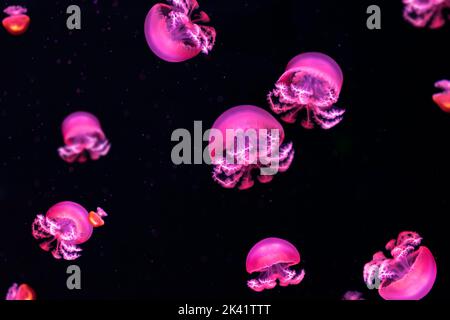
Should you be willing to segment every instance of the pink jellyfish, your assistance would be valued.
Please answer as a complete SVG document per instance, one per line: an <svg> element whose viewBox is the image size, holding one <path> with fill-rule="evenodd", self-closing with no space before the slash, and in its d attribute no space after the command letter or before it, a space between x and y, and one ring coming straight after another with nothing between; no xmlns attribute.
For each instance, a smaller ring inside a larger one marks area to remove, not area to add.
<svg viewBox="0 0 450 320"><path fill-rule="evenodd" d="M410 23L414 26L420 28L428 27L432 29L437 29L442 27L445 23L446 18L445 17L444 11L450 9L450 0L403 0L404 6L403 17ZM450 14L447 13L447 19L450 19Z"/></svg>
<svg viewBox="0 0 450 320"><path fill-rule="evenodd" d="M9 16L2 20L2 24L5 29L12 35L17 36L22 34L26 32L28 28L30 22L30 18L26 15L27 9L23 7L19 6L9 6L3 11Z"/></svg>
<svg viewBox="0 0 450 320"><path fill-rule="evenodd" d="M342 298L342 300L366 300L363 297L361 292L355 291L347 291Z"/></svg>
<svg viewBox="0 0 450 320"><path fill-rule="evenodd" d="M277 238L267 238L254 245L248 254L246 262L246 269L249 274L256 272L260 273L258 277L247 282L248 287L253 290L259 292L265 289L271 289L275 287L278 279L280 286L297 285L303 280L305 273L303 269L300 273L289 268L289 267L300 263L300 255L297 249L292 244L285 240Z"/></svg>
<svg viewBox="0 0 450 320"><path fill-rule="evenodd" d="M436 278L436 263L432 253L426 246L420 246L422 239L417 233L406 231L400 233L397 240L393 239L386 246L386 250L390 251L392 258L387 258L381 251L374 254L373 260L368 263L364 266L364 280L369 288L377 288L381 297L386 300L419 300L426 296L432 288Z"/></svg>
<svg viewBox="0 0 450 320"><path fill-rule="evenodd" d="M268 112L258 107L250 105L241 105L225 111L214 123L209 139L209 149L214 167L213 172L213 179L225 188L233 188L237 186L240 191L252 187L254 183L252 176L254 169L260 171L256 178L262 183L269 183L277 172L285 172L291 164L294 156L292 143L282 144L284 140L284 130L278 121Z"/></svg>
<svg viewBox="0 0 450 320"><path fill-rule="evenodd" d="M325 54L314 52L310 52L297 55L288 64L286 70L276 83L274 90L269 93L268 100L272 110L277 114L280 114L282 119L288 123L294 123L300 111L304 111L305 117L301 123L304 128L310 129L314 127L314 122L324 129L332 128L342 120L345 110L334 105L337 101L340 93L343 81L343 75L340 67L334 60Z"/></svg>
<svg viewBox="0 0 450 320"><path fill-rule="evenodd" d="M57 259L73 260L79 258L81 249L78 245L84 243L89 240L93 232L93 228L104 225L103 218L108 215L101 208L97 208L97 212L92 211L88 214L87 210L77 203L66 201L55 204L49 209L44 217L42 214L37 216L33 223L32 229L32 233L35 239L45 241L39 245L43 250L48 251L52 250L52 255Z"/></svg>
<svg viewBox="0 0 450 320"><path fill-rule="evenodd" d="M36 300L36 294L35 292L29 285L25 284L21 284L20 286L16 283L14 283L9 289L6 298L6 300Z"/></svg>
<svg viewBox="0 0 450 320"><path fill-rule="evenodd" d="M151 50L160 58L169 62L181 62L192 58L196 56L201 52L205 54L212 50L215 41L216 33L214 28L197 24L198 23L208 23L210 20L207 14L202 11L192 17L193 13L199 6L196 0L168 0L170 5L159 3L154 5L147 15L145 22L144 29L147 42Z"/></svg>
<svg viewBox="0 0 450 320"><path fill-rule="evenodd" d="M433 95L433 101L444 111L448 113L450 113L450 81L448 80L442 80L435 83L435 87L444 90L444 92L438 93Z"/></svg>
<svg viewBox="0 0 450 320"><path fill-rule="evenodd" d="M75 112L66 117L62 125L62 130L65 146L58 149L58 153L62 159L69 163L77 161L81 163L85 162L88 154L92 160L96 160L108 153L110 149L110 143L106 138L99 121L94 115L86 112Z"/></svg>

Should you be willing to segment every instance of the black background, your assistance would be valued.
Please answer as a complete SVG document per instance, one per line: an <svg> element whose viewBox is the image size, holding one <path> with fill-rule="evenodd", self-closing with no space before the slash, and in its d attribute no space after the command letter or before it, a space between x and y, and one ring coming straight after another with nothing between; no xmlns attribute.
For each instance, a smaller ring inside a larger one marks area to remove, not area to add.
<svg viewBox="0 0 450 320"><path fill-rule="evenodd" d="M366 289L362 279L362 265L402 230L418 231L437 259L438 278L427 300L445 299L449 290L448 231L450 164L450 116L442 112L431 100L434 82L450 76L448 43L450 26L435 31L416 29L402 20L402 1L306 1L294 0L200 1L201 9L208 13L217 32L217 43L209 56L199 56L185 63L172 64L161 61L148 49L143 32L144 18L155 1L71 1L82 7L82 31L66 30L66 1L3 1L27 6L32 21L28 33L14 38L1 29L0 128L0 295L14 282L26 282L36 289L39 299L244 299L259 298L339 300L347 290L360 290L368 300L381 300L375 291ZM213 182L208 165L174 166L171 161L171 133L178 128L193 130L193 120L201 120L207 129L224 110L240 104L253 104L269 109L265 97L292 57L306 51L320 51L333 57L341 66L345 79L338 104L348 109L343 122L329 131L306 131L298 125L284 125L287 138L295 143L296 156L291 168L268 185L257 184L249 191L226 190ZM31 224L35 216L63 199L78 202L89 210L102 206L109 214L105 225L83 247L83 256L74 262L82 269L82 291L69 291L66 287L66 268L72 262L58 261L41 250L31 235ZM301 285L255 293L246 288L245 257L255 242L270 236L285 238L297 246L307 275ZM81 109L97 114L112 145L111 153L99 161L70 166L58 157L56 150L62 143L60 125L65 116ZM366 27L366 7L376 3L382 8L382 30L369 31Z"/></svg>

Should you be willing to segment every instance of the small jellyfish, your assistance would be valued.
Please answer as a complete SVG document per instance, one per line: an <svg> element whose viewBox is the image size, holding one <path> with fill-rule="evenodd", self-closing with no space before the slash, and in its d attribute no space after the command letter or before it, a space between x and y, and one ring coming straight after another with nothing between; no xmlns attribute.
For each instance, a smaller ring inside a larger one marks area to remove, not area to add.
<svg viewBox="0 0 450 320"><path fill-rule="evenodd" d="M111 146L109 142L106 138L99 121L94 115L86 112L75 112L65 118L62 125L62 132L65 146L58 149L58 153L62 159L69 163L77 161L81 163L86 162L88 154L92 160L96 160L105 155L109 152Z"/></svg>
<svg viewBox="0 0 450 320"><path fill-rule="evenodd" d="M357 291L347 291L342 298L342 300L366 300L363 297L362 293Z"/></svg>
<svg viewBox="0 0 450 320"><path fill-rule="evenodd" d="M212 50L215 41L216 33L213 27L200 25L197 23L207 23L211 20L205 12L201 11L197 14L193 12L199 8L199 6L196 0L168 0L169 5L160 3L154 5L148 13L145 22L144 29L147 42L151 50L160 58L169 62L181 62L192 58L196 56L201 52L205 54Z"/></svg>
<svg viewBox="0 0 450 320"><path fill-rule="evenodd" d="M431 29L436 29L441 28L445 24L446 18L450 20L450 14L444 12L450 10L450 0L403 0L404 8L403 15L405 19L415 27L422 28L427 27Z"/></svg>
<svg viewBox="0 0 450 320"><path fill-rule="evenodd" d="M439 93L433 95L433 101L444 111L448 113L450 113L450 81L448 80L442 80L435 83L435 87L443 90L443 92Z"/></svg>
<svg viewBox="0 0 450 320"><path fill-rule="evenodd" d="M241 190L248 189L254 185L253 175L258 169L257 179L262 183L268 183L273 179L274 173L287 171L293 160L294 152L292 143L283 143L285 137L283 127L270 113L258 107L249 105L241 105L227 110L217 119L213 125L209 139L209 150L213 166L213 179L225 188L232 188L236 187Z"/></svg>
<svg viewBox="0 0 450 320"><path fill-rule="evenodd" d="M304 128L310 129L314 127L314 123L325 129L329 129L335 126L342 120L345 110L334 105L338 100L343 81L343 74L338 64L330 57L325 54L314 52L300 54L293 58L288 64L286 70L276 83L274 90L269 93L268 100L272 110L277 114L281 115L282 120L288 123L294 123L300 111L304 113L303 119L301 123Z"/></svg>
<svg viewBox="0 0 450 320"><path fill-rule="evenodd" d="M98 207L96 212L92 211L89 214L86 209L77 203L66 201L55 204L49 209L44 217L42 214L37 216L33 223L32 230L33 237L38 240L45 240L39 246L46 251L51 251L52 255L57 259L74 260L78 258L82 249L77 246L89 240L93 232L93 228L102 226L104 223L103 218L107 216L104 210Z"/></svg>
<svg viewBox="0 0 450 320"><path fill-rule="evenodd" d="M35 292L29 285L25 284L21 284L20 286L16 283L14 283L9 289L6 298L6 300L36 300L36 294Z"/></svg>
<svg viewBox="0 0 450 320"><path fill-rule="evenodd" d="M23 7L19 6L9 6L3 11L9 16L2 20L2 24L5 29L12 35L17 36L22 34L26 32L28 28L30 23L30 19L28 15L26 15L27 9Z"/></svg>
<svg viewBox="0 0 450 320"><path fill-rule="evenodd" d="M300 273L289 268L300 263L300 255L297 249L292 244L285 240L277 238L267 238L254 245L247 256L246 265L246 269L249 274L256 272L260 273L258 277L247 282L248 287L253 290L259 292L265 289L273 289L277 284L277 279L280 286L297 285L303 280L305 273L302 269Z"/></svg>
<svg viewBox="0 0 450 320"><path fill-rule="evenodd" d="M390 251L392 258L386 257L382 251L378 252L373 255L373 260L365 264L363 274L364 280L369 288L377 288L381 297L386 300L419 300L426 296L432 288L436 278L437 269L435 260L430 250L424 246L420 246L422 239L418 233L406 231L400 233L397 240L393 239L387 243L386 250Z"/></svg>

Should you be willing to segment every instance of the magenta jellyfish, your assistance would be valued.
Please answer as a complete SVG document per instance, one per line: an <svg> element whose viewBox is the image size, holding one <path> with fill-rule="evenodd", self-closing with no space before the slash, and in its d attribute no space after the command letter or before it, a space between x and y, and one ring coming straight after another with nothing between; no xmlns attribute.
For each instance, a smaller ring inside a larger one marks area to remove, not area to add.
<svg viewBox="0 0 450 320"><path fill-rule="evenodd" d="M366 300L363 297L362 293L357 291L347 291L342 298L342 300Z"/></svg>
<svg viewBox="0 0 450 320"><path fill-rule="evenodd" d="M406 20L414 26L420 28L428 27L432 29L436 29L441 28L445 24L446 18L450 20L450 14L444 11L450 9L450 0L403 0L404 8L403 15Z"/></svg>
<svg viewBox="0 0 450 320"><path fill-rule="evenodd" d="M439 93L433 95L433 101L444 111L448 113L450 113L450 81L448 80L442 80L435 83L435 87L443 90L443 92Z"/></svg>
<svg viewBox="0 0 450 320"><path fill-rule="evenodd" d="M37 216L33 223L32 230L33 237L38 240L44 240L39 246L46 251L51 251L52 255L57 259L73 260L78 258L82 250L79 245L89 240L93 232L93 228L104 225L103 218L108 215L101 208L97 208L97 212L91 211L89 214L86 209L77 203L66 201L55 204L49 209L44 217L42 214Z"/></svg>
<svg viewBox="0 0 450 320"><path fill-rule="evenodd" d="M196 56L201 52L205 54L212 50L215 41L216 33L213 27L201 25L198 23L207 23L211 20L205 12L201 11L197 14L193 13L200 7L196 0L168 0L169 5L160 3L154 5L147 15L145 22L144 29L147 42L151 50L160 58L169 62L181 62L192 58Z"/></svg>
<svg viewBox="0 0 450 320"><path fill-rule="evenodd" d="M108 153L110 149L110 143L106 138L99 121L94 115L86 112L75 112L65 118L62 125L62 130L65 146L58 149L58 153L62 159L69 163L77 161L81 163L86 162L88 154L92 160L96 160Z"/></svg>
<svg viewBox="0 0 450 320"><path fill-rule="evenodd" d="M29 285L25 284L17 285L19 284L15 283L9 288L6 298L6 300L36 300L36 294L35 292Z"/></svg>
<svg viewBox="0 0 450 320"><path fill-rule="evenodd" d="M254 185L253 175L257 175L258 182L267 183L271 181L276 173L286 171L290 166L293 160L294 154L292 143L283 143L285 137L283 127L270 113L258 107L250 105L240 105L226 111L217 119L213 125L209 139L209 150L211 158L211 162L214 166L213 173L213 179L225 188L232 188L236 187L241 190L248 189ZM259 174L254 171L259 170Z"/></svg>
<svg viewBox="0 0 450 320"><path fill-rule="evenodd" d="M338 64L331 58L325 54L314 52L300 54L293 58L288 64L285 71L276 83L274 90L269 93L268 100L272 110L282 118L286 123L294 123L301 111L304 115L301 123L304 128L310 129L314 127L314 123L325 129L332 128L342 120L345 110L334 105L338 100L343 81L343 74Z"/></svg>
<svg viewBox="0 0 450 320"><path fill-rule="evenodd" d="M2 24L5 29L12 35L17 36L22 34L26 32L28 28L30 23L30 19L28 15L26 15L27 9L21 6L9 6L3 11L9 16L2 20Z"/></svg>
<svg viewBox="0 0 450 320"><path fill-rule="evenodd" d="M406 231L400 233L397 239L393 239L387 243L386 250L390 251L392 258L386 257L382 251L378 252L373 255L373 260L367 263L364 267L364 280L369 288L377 288L381 297L386 300L419 300L426 296L432 288L436 278L437 269L435 260L430 250L424 246L420 246L422 239L418 233Z"/></svg>

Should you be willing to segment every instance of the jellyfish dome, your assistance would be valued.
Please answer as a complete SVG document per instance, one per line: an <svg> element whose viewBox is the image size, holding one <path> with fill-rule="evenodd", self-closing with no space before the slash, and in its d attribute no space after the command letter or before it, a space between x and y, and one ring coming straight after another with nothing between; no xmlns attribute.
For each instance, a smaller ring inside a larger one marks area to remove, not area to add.
<svg viewBox="0 0 450 320"><path fill-rule="evenodd" d="M435 87L443 90L443 92L439 93L433 95L433 101L445 112L450 113L450 81L448 80L442 80L435 83Z"/></svg>
<svg viewBox="0 0 450 320"><path fill-rule="evenodd" d="M272 110L277 114L281 115L281 119L288 123L294 123L301 112L303 113L303 119L300 124L305 128L310 129L316 124L325 129L329 129L335 126L343 119L344 109L333 105L337 102L343 83L343 74L341 69L337 63L330 57L324 54L316 52L301 53L295 57L289 62L285 71L275 85L275 89L270 92L268 96L268 100Z"/></svg>
<svg viewBox="0 0 450 320"><path fill-rule="evenodd" d="M92 160L97 160L102 156L107 155L111 146L102 129L99 120L92 114L85 112L75 112L66 117L62 124L62 132L65 146L59 148L58 153L62 159L69 163L78 162L82 163L86 161L89 155Z"/></svg>
<svg viewBox="0 0 450 320"><path fill-rule="evenodd" d="M28 28L30 23L30 19L28 15L26 15L27 9L23 7L19 6L9 6L3 11L9 16L2 20L2 24L5 29L12 35L17 36L22 34L26 32Z"/></svg>
<svg viewBox="0 0 450 320"><path fill-rule="evenodd" d="M299 272L289 268L300 263L300 254L293 244L287 241L279 238L267 238L254 245L248 254L246 261L246 269L249 274L255 273L259 273L258 277L247 282L248 287L253 290L259 292L268 289L274 288L277 284L277 279L280 286L297 285L303 280L305 273L303 269Z"/></svg>
<svg viewBox="0 0 450 320"><path fill-rule="evenodd" d="M36 294L35 292L29 285L25 284L21 284L20 286L16 283L14 283L9 289L6 298L6 300L36 300Z"/></svg>
<svg viewBox="0 0 450 320"><path fill-rule="evenodd" d="M253 176L256 175L258 180L262 183L267 183L271 181L276 173L287 171L293 160L294 152L292 143L284 143L285 134L282 126L270 113L258 107L250 105L240 105L226 111L216 120L211 129L209 149L213 166L213 179L225 188L237 188L241 190L251 188L254 184ZM259 174L255 171L259 170Z"/></svg>
<svg viewBox="0 0 450 320"><path fill-rule="evenodd" d="M212 50L215 41L216 33L213 27L201 25L198 23L207 23L211 20L205 12L194 13L199 7L197 0L168 0L168 4L159 3L154 5L148 13L145 21L144 30L147 42L151 50L160 58L168 62L181 62L192 58L196 56L201 52L205 54Z"/></svg>
<svg viewBox="0 0 450 320"><path fill-rule="evenodd" d="M432 253L426 246L420 246L422 239L416 232L405 231L400 233L397 239L390 240L386 246L386 250L390 251L392 258L388 258L381 251L374 254L373 259L365 265L363 274L364 280L369 287L378 287L378 291L381 297L386 300L419 300L425 297L429 293L433 286L435 281L437 272L436 263Z"/></svg>
<svg viewBox="0 0 450 320"><path fill-rule="evenodd" d="M404 19L414 26L414 27L421 28L427 27L431 29L436 29L440 28L445 25L446 20L450 19L450 13L446 13L450 8L450 0L403 0L404 7L403 14Z"/></svg>
<svg viewBox="0 0 450 320"><path fill-rule="evenodd" d="M44 240L39 246L46 251L51 251L52 255L57 259L74 260L78 258L82 250L79 245L89 240L93 232L93 228L104 225L103 218L108 215L101 208L97 208L97 212L91 211L89 214L86 209L75 202L65 201L56 204L49 209L44 217L42 214L37 216L33 223L32 230L33 237L38 240Z"/></svg>
<svg viewBox="0 0 450 320"><path fill-rule="evenodd" d="M362 293L357 291L347 291L342 298L342 300L350 300L354 301L359 300L366 300L363 297Z"/></svg>

